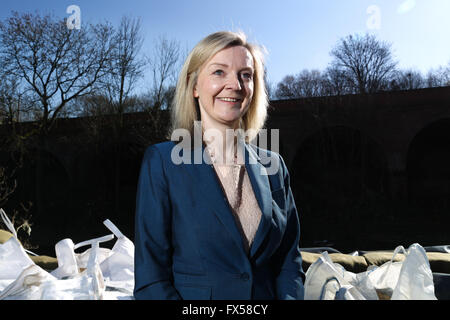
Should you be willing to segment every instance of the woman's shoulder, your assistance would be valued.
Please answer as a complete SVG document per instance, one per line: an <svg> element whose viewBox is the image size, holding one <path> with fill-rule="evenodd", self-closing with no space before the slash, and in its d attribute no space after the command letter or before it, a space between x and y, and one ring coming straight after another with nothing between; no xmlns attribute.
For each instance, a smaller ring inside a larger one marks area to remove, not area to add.
<svg viewBox="0 0 450 320"><path fill-rule="evenodd" d="M175 143L174 141L165 141L157 143L148 146L146 150L146 152L157 151L161 153L165 153L169 152L170 153Z"/></svg>
<svg viewBox="0 0 450 320"><path fill-rule="evenodd" d="M173 141L163 141L165 142L161 142L153 144L147 147L144 154L144 158L154 158L156 155L159 158L165 159L168 155L170 157L172 149L175 144Z"/></svg>
<svg viewBox="0 0 450 320"><path fill-rule="evenodd" d="M261 164L265 166L267 170L270 170L269 175L275 174L275 173L279 174L283 174L286 170L286 166L283 158L278 152L260 147L256 145L252 144L248 144L250 150L252 150Z"/></svg>
<svg viewBox="0 0 450 320"><path fill-rule="evenodd" d="M147 147L147 151L153 149L155 149L159 151L160 152L164 152L171 151L176 142L172 141L163 141L165 142L161 142L153 144Z"/></svg>
<svg viewBox="0 0 450 320"><path fill-rule="evenodd" d="M273 161L280 161L284 163L284 161L282 157L278 152L260 147L254 144L250 143L248 145L251 150L256 154L258 158L263 159L273 159Z"/></svg>

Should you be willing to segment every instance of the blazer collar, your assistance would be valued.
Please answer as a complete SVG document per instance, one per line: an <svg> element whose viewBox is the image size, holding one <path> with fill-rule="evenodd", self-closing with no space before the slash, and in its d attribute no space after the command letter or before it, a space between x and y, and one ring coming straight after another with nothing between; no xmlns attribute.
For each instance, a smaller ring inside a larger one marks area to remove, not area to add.
<svg viewBox="0 0 450 320"><path fill-rule="evenodd" d="M220 182L212 165L207 163L203 159L203 154L207 154L205 151L205 146L201 144L202 160L200 164L185 164L187 171L191 174L193 181L200 182L195 187L200 189L196 193L211 209L223 225L226 231L229 232L239 249L245 251L241 234L238 228L227 199L222 189ZM245 166L257 201L261 210L262 216L252 245L250 249L250 257L254 256L263 242L271 224L272 216L272 199L269 181L266 170L259 156L251 145L244 143L245 159ZM191 159L194 159L193 152L199 151L200 145L192 149Z"/></svg>

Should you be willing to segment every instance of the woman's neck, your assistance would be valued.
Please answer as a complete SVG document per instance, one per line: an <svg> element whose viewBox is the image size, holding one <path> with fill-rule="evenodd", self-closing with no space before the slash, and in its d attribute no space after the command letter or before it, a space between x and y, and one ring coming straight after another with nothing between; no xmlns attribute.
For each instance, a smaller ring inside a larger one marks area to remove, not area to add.
<svg viewBox="0 0 450 320"><path fill-rule="evenodd" d="M219 126L209 126L204 124L202 125L203 133L203 139L206 145L210 155L216 163L223 164L231 164L235 163L238 155L238 142L239 137L238 132L235 130L239 128L237 123L234 127L225 125Z"/></svg>

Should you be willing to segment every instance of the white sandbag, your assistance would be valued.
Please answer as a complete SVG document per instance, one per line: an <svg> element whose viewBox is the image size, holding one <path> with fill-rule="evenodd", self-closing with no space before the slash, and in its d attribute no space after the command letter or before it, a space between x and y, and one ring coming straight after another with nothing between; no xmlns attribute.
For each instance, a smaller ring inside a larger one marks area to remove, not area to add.
<svg viewBox="0 0 450 320"><path fill-rule="evenodd" d="M403 246L398 246L394 251L392 259L381 266L372 270L368 276L376 290L381 299L402 300L435 300L437 299L434 293L434 286L433 277L428 258L423 247L416 243L414 243L406 251ZM401 252L405 254L405 260L398 262L394 262L395 256Z"/></svg>
<svg viewBox="0 0 450 320"><path fill-rule="evenodd" d="M13 236L9 238L6 242L0 245L0 299L6 296L10 293L20 289L20 285L14 282L23 274L28 274L27 270L35 265L27 253L18 240L16 231L12 223L7 216L3 209L0 208L0 216L6 226L12 234Z"/></svg>
<svg viewBox="0 0 450 320"><path fill-rule="evenodd" d="M419 244L415 243L409 247L405 259L402 264L397 284L393 292L392 300L437 300L434 291L434 286L433 277L428 258L424 249Z"/></svg>
<svg viewBox="0 0 450 320"><path fill-rule="evenodd" d="M77 261L74 250L74 242L70 239L64 239L59 241L55 246L56 257L58 262L58 268L52 271L51 274L59 279L60 279L77 275L79 272Z"/></svg>
<svg viewBox="0 0 450 320"><path fill-rule="evenodd" d="M107 257L109 257L111 253L111 249L99 247L94 243L101 243L109 241L115 238L113 234L109 234L109 235L85 241L78 243L74 246L74 250L78 249L85 246L91 246L95 245L97 263L101 264ZM87 268L88 262L91 255L91 251L93 247L92 247L78 254L75 254L78 268L82 270Z"/></svg>
<svg viewBox="0 0 450 320"><path fill-rule="evenodd" d="M109 219L104 221L105 226L118 238L111 251L111 253L105 260L100 263L100 267L104 276L106 284L108 287L126 290L132 296L134 285L134 244L125 236L119 230Z"/></svg>
<svg viewBox="0 0 450 320"><path fill-rule="evenodd" d="M12 237L4 243L0 245L0 279L14 281L27 266L34 265L34 263L25 251L19 242L15 237Z"/></svg>
<svg viewBox="0 0 450 320"><path fill-rule="evenodd" d="M90 255L91 257L92 247L78 254L74 252L75 250L82 247L90 245L96 247L96 259L99 264L110 255L111 250L106 248L100 248L98 244L104 242L108 241L114 238L114 235L110 234L110 235L81 242L75 245L71 239L64 239L58 242L55 246L55 250L59 267L50 273L59 279L75 276L87 268Z"/></svg>
<svg viewBox="0 0 450 320"><path fill-rule="evenodd" d="M326 251L307 269L304 287L305 291L305 300L332 300L336 299L359 300L366 300L362 293L356 288L354 284L357 278L355 274L347 271L340 265L335 262L334 264Z"/></svg>
<svg viewBox="0 0 450 320"><path fill-rule="evenodd" d="M55 244L55 249L59 267L50 273L34 264L15 236L0 246L0 300L118 300L133 299L134 279L134 244L120 232L118 228L108 220L103 222L114 234L81 242L74 245L71 239L64 239ZM100 243L113 239L115 234L118 238L112 249L101 248ZM92 247L80 253L75 253L75 250L88 245ZM2 215L3 220L8 218Z"/></svg>
<svg viewBox="0 0 450 320"><path fill-rule="evenodd" d="M58 264L58 268L51 273L60 279L74 276L76 274L88 268L88 264L91 257L92 250L96 249L96 269L97 276L93 279L101 279L97 285L102 288L102 298L107 300L130 299L134 299L133 295L134 283L134 244L126 237L121 232L111 221L107 219L104 224L113 234L98 238L81 242L75 245L70 239L65 239L57 243L55 249L57 252ZM114 235L118 238L112 249L98 247L100 243L113 239ZM91 245L92 247L80 253L75 253L75 250L87 245Z"/></svg>
<svg viewBox="0 0 450 320"><path fill-rule="evenodd" d="M102 298L104 288L98 287L98 278L91 276L94 273L86 271L71 278L61 280L56 278L38 266L32 265L25 269L16 280L7 287L4 291L0 293L0 300L98 300Z"/></svg>
<svg viewBox="0 0 450 320"><path fill-rule="evenodd" d="M51 275L38 266L34 264L27 267L21 271L18 277L14 280L5 288L0 293L0 300L37 300L41 298L41 294L40 287L43 282L50 279Z"/></svg>
<svg viewBox="0 0 450 320"><path fill-rule="evenodd" d="M402 261L396 262L391 260L378 267L374 266L368 274L368 278L376 290L379 297L379 299L386 300L392 299L392 295L398 281L400 275L400 271L402 267Z"/></svg>
<svg viewBox="0 0 450 320"><path fill-rule="evenodd" d="M6 287L17 279L24 269L34 264L34 263L24 249L18 240L16 231L12 223L7 216L3 209L0 208L0 216L6 226L12 234L13 236L9 238L6 242L0 245L0 292L4 290Z"/></svg>

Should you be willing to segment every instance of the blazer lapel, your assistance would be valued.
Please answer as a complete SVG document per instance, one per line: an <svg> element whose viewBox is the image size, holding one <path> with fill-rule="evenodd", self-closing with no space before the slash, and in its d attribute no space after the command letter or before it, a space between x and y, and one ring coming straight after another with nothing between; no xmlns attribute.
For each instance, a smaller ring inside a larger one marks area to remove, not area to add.
<svg viewBox="0 0 450 320"><path fill-rule="evenodd" d="M242 236L238 228L227 199L221 187L221 184L212 165L203 161L204 145L201 145L202 159L201 164L183 164L191 176L192 181L198 181L193 186L199 190L194 193L201 197L201 201L208 205L234 240L236 244L241 250L245 251L242 240ZM265 166L260 163L261 159L249 144L245 143L245 166L256 198L262 213L261 220L259 225L252 245L250 249L250 256L254 256L264 239L270 228L272 217L272 199L270 185ZM194 152L198 151L199 146L191 150L191 160L194 160Z"/></svg>
<svg viewBox="0 0 450 320"><path fill-rule="evenodd" d="M231 236L240 250L244 250L242 239L242 237L238 228L227 199L222 189L221 184L212 165L207 163L203 160L204 146L202 144L202 159L200 164L183 164L191 176L192 180L196 182L192 187L199 189L193 193L199 196L202 202L208 205ZM198 152L200 147L192 148L191 160L194 160L194 152Z"/></svg>
<svg viewBox="0 0 450 320"><path fill-rule="evenodd" d="M261 163L261 159L249 144L245 144L246 154L246 159L245 163L247 172L256 198L262 213L261 220L252 245L250 249L250 256L254 256L258 249L261 245L266 235L270 228L272 217L272 198L269 180L266 169Z"/></svg>

